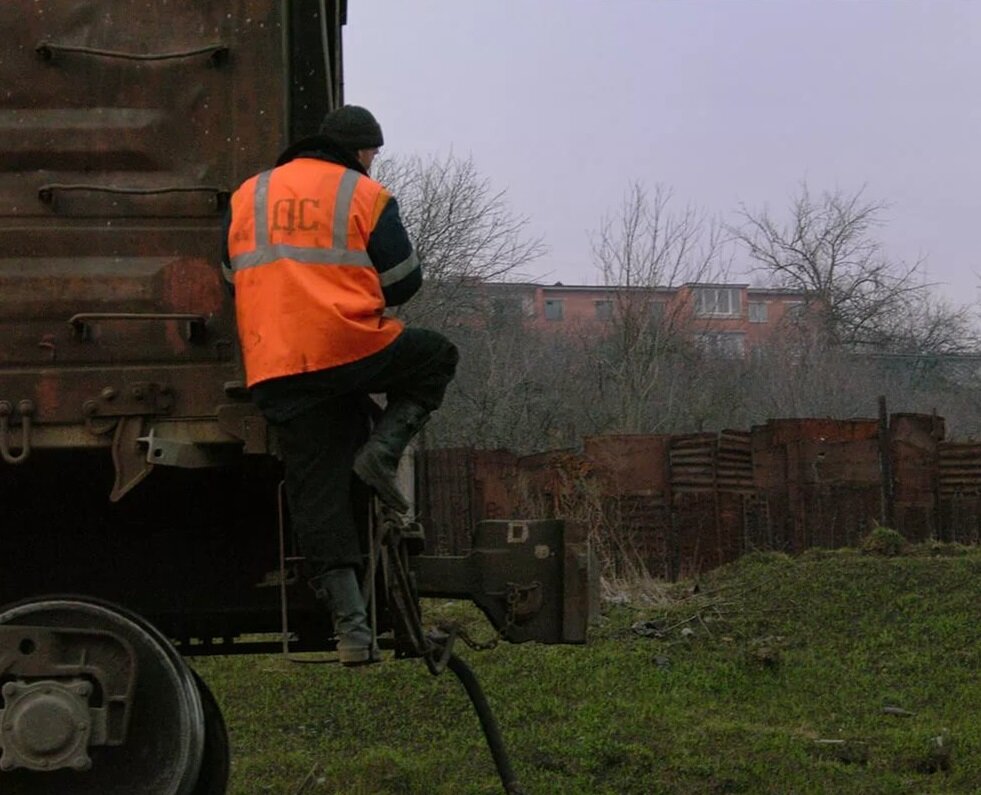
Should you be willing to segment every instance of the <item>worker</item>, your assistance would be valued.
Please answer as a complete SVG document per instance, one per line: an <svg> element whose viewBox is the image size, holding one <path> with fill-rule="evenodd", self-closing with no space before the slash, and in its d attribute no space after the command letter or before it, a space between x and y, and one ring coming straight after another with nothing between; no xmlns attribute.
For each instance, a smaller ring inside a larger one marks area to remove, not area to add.
<svg viewBox="0 0 981 795"><path fill-rule="evenodd" d="M227 223L224 275L232 284L247 385L253 400L275 430L285 472L287 503L312 587L332 612L340 663L354 666L378 660L360 586L363 557L351 496L352 472L375 491L380 500L401 514L410 508L397 483L397 467L404 449L442 401L457 366L458 350L445 336L430 330L409 327L383 310L407 302L422 286L421 267L400 216L397 200L368 173L384 141L380 125L367 109L347 104L325 115L318 134L291 145L271 168L246 180L232 195ZM365 441L364 405L368 394L385 394L387 405Z"/></svg>

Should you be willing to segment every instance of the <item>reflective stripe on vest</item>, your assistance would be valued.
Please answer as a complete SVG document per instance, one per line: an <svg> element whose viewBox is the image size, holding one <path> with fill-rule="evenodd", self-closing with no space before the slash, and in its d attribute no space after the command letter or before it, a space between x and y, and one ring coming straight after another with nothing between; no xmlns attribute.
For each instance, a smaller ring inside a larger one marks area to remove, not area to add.
<svg viewBox="0 0 981 795"><path fill-rule="evenodd" d="M335 201L332 248L294 246L279 244L270 245L268 241L268 229L266 223L260 223L261 219L268 219L268 193L271 169L259 174L256 182L254 212L256 220L255 231L256 249L231 257L231 269L235 271L270 263L284 258L307 264L330 264L374 267L366 251L347 250L347 228L353 197L359 174L352 170L345 170Z"/></svg>

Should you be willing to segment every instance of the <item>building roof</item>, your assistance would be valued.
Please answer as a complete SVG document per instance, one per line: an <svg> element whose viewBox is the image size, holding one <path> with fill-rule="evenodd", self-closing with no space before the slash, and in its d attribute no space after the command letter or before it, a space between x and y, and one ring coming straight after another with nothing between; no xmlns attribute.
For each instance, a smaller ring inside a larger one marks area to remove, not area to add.
<svg viewBox="0 0 981 795"><path fill-rule="evenodd" d="M756 295L797 296L807 295L808 291L784 287L755 287L743 282L688 282L675 286L659 285L650 286L644 285L602 285L565 284L560 281L550 284L529 281L515 282L495 282L485 281L479 285L497 289L539 289L543 291L598 292L644 292L648 291L665 292L676 291L682 287L689 289L703 287L745 289L747 293Z"/></svg>

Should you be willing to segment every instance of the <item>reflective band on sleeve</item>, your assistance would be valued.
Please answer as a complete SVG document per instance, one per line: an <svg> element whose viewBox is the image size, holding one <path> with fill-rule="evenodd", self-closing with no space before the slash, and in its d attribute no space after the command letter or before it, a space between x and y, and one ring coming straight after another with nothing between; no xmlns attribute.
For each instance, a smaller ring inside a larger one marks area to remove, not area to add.
<svg viewBox="0 0 981 795"><path fill-rule="evenodd" d="M255 219L255 241L257 249L268 245L268 229L269 225L268 212L268 194L271 171L267 170L259 174L256 182L254 215Z"/></svg>
<svg viewBox="0 0 981 795"><path fill-rule="evenodd" d="M233 284L234 282L233 274L234 272L232 267L226 262L222 262L221 267L222 273L225 281Z"/></svg>
<svg viewBox="0 0 981 795"><path fill-rule="evenodd" d="M367 252L342 249L331 249L278 244L266 246L232 257L231 266L235 271L267 264L282 259L289 259L304 264L331 266L335 265L371 267L372 263Z"/></svg>
<svg viewBox="0 0 981 795"><path fill-rule="evenodd" d="M343 174L336 197L334 210L333 229L333 248L338 249L346 249L348 245L348 226L354 192L360 175L357 171L348 168Z"/></svg>
<svg viewBox="0 0 981 795"><path fill-rule="evenodd" d="M397 265L379 274L379 278L382 286L387 287L400 281L409 275L419 267L418 259L414 249L411 254L407 258Z"/></svg>

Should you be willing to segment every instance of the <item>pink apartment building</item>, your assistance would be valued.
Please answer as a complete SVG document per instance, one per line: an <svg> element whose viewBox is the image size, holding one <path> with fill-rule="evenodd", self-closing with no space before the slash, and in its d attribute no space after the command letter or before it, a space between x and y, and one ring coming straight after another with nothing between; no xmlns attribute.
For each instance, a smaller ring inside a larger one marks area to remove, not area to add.
<svg viewBox="0 0 981 795"><path fill-rule="evenodd" d="M618 314L627 311L649 311L656 322L670 322L673 327L690 334L695 342L729 356L741 356L799 320L808 304L808 294L798 291L774 288L758 288L743 284L690 283L674 287L618 287L524 283L481 283L478 290L483 301L505 300L518 307L521 315L529 325L541 330L572 334L586 331L594 333L611 324Z"/></svg>

